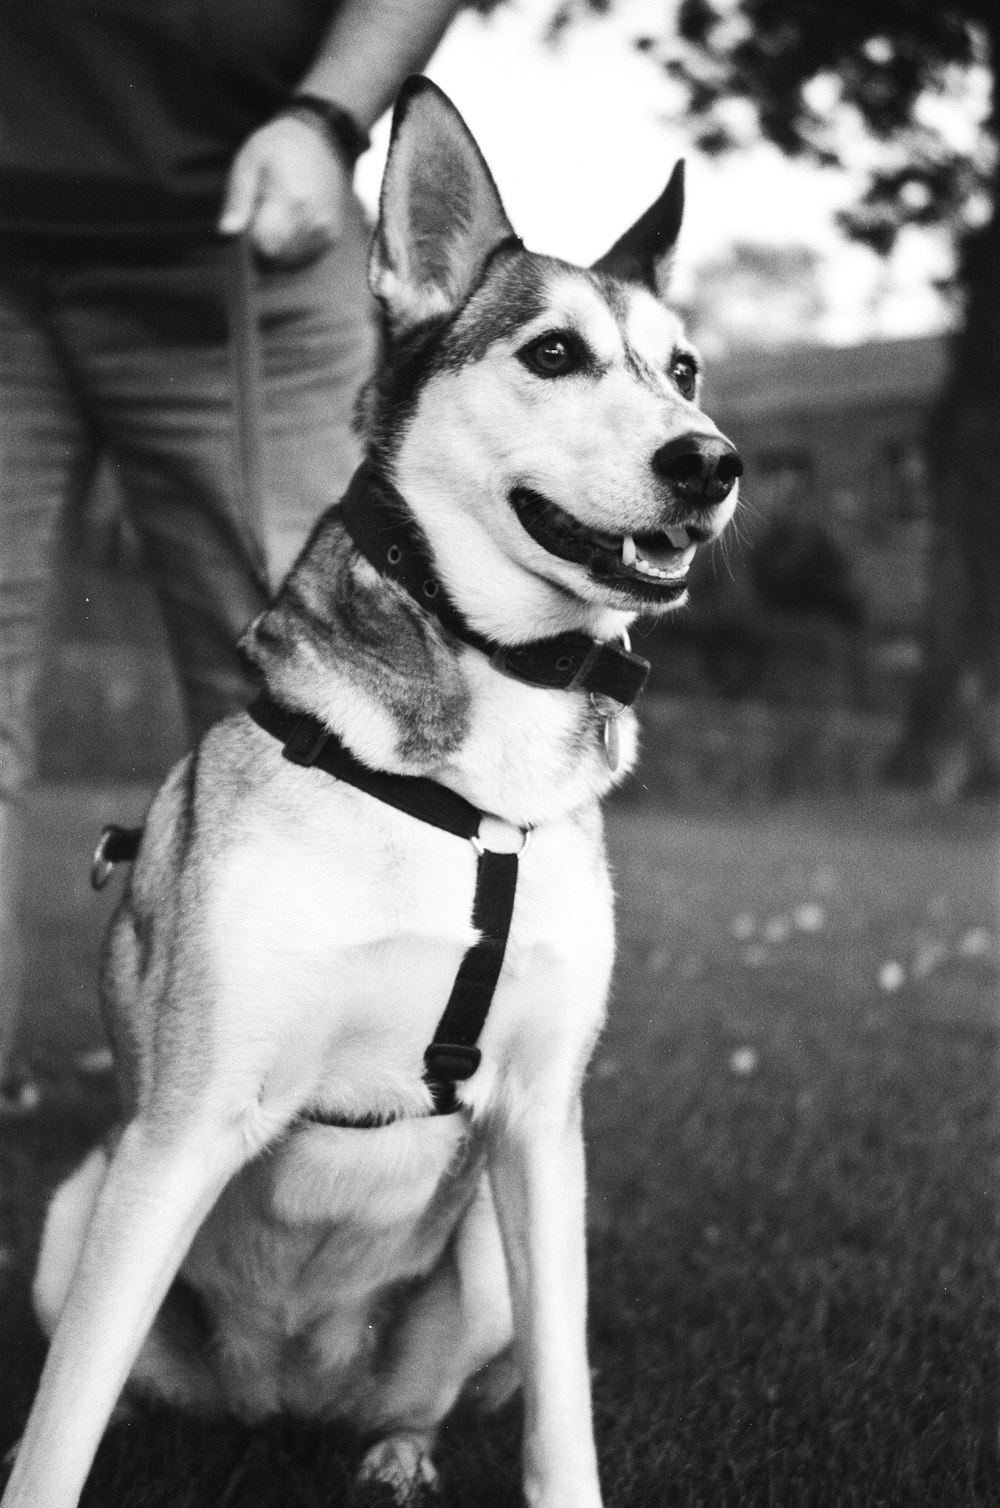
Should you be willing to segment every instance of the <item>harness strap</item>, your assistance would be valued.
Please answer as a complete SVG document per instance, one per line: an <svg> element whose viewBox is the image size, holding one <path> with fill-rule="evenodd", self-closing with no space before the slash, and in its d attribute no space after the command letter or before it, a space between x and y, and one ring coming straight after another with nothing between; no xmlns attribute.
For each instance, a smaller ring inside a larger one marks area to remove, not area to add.
<svg viewBox="0 0 1000 1508"><path fill-rule="evenodd" d="M397 775L373 769L357 760L339 738L312 716L283 707L264 692L247 709L255 723L283 744L283 755L289 762L305 767L316 767L410 816L472 842L478 856L471 922L481 936L463 957L449 998L424 1057L423 1078L431 1093L435 1114L450 1114L460 1109L455 1084L472 1076L482 1060L477 1043L489 1011L502 967L512 918L520 854L487 850L477 837L483 813L457 793L429 779ZM104 888L116 864L135 860L144 829L109 825L103 830L92 860L91 882L95 889ZM373 1116L350 1120L313 1114L307 1118L329 1124L362 1128L383 1124Z"/></svg>
<svg viewBox="0 0 1000 1508"><path fill-rule="evenodd" d="M481 651L499 671L530 684L551 689L582 690L611 699L624 707L632 704L644 686L650 670L650 662L614 641L597 641L582 632L570 632L516 646L504 646L473 629L449 597L434 564L426 538L399 491L367 461L358 468L340 504L340 514L356 546L378 572L399 584L453 636Z"/></svg>
<svg viewBox="0 0 1000 1508"><path fill-rule="evenodd" d="M284 707L264 692L254 700L247 710L254 722L284 745L283 754L289 762L306 767L315 767L418 819L468 840L477 837L482 814L479 809L457 793L429 779L395 774L375 769L359 761L335 734L314 716Z"/></svg>
<svg viewBox="0 0 1000 1508"><path fill-rule="evenodd" d="M423 1078L431 1093L435 1114L448 1114L459 1110L455 1084L472 1076L482 1060L477 1042L487 1018L502 967L512 917L518 874L519 854L487 850L477 838L483 813L465 798L432 780L375 770L356 759L337 736L312 715L284 708L264 692L247 709L257 725L283 743L283 756L296 765L318 768L415 818L472 842L478 855L472 921L481 936L463 957L448 1001L424 1057ZM350 1122L336 1119L335 1124L371 1125L372 1121Z"/></svg>
<svg viewBox="0 0 1000 1508"><path fill-rule="evenodd" d="M481 936L463 958L448 1002L424 1056L424 1079L431 1091L436 1113L452 1113L459 1108L454 1084L471 1076L481 1063L481 1053L476 1043L487 1018L502 967L513 910L518 873L519 855L482 850L478 856L472 920Z"/></svg>

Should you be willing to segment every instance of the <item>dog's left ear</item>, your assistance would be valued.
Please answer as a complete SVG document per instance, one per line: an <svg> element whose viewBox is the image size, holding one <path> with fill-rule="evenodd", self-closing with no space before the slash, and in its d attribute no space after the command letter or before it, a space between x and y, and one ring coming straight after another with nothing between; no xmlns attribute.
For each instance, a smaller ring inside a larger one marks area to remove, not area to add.
<svg viewBox="0 0 1000 1508"><path fill-rule="evenodd" d="M516 239L487 164L460 114L444 93L424 77L413 77L404 85L397 102L381 196L379 221L372 248L369 273L371 288L384 306L393 334L455 311L474 289L492 252L502 243Z"/></svg>
<svg viewBox="0 0 1000 1508"><path fill-rule="evenodd" d="M656 201L593 267L594 271L608 274L625 281L642 283L660 297L665 297L684 208L684 161L680 159L675 166L665 189Z"/></svg>

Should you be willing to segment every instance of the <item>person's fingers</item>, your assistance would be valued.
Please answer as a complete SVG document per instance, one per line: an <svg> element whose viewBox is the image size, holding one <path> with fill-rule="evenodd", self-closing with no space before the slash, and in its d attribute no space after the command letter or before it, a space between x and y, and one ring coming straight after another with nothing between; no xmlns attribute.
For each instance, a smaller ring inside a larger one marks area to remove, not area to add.
<svg viewBox="0 0 1000 1508"><path fill-rule="evenodd" d="M242 150L237 156L230 171L218 226L220 233L224 235L239 235L247 229L253 218L261 188L262 166L254 150Z"/></svg>
<svg viewBox="0 0 1000 1508"><path fill-rule="evenodd" d="M259 130L238 153L231 169L219 223L220 233L230 235L248 233L253 247L264 258L286 264L302 263L320 255L340 238L346 196L350 193L351 175L347 165L314 128L290 117L280 117Z"/></svg>
<svg viewBox="0 0 1000 1508"><path fill-rule="evenodd" d="M295 229L286 203L272 192L259 197L248 228L251 241L255 249L264 257L277 258L293 238Z"/></svg>
<svg viewBox="0 0 1000 1508"><path fill-rule="evenodd" d="M250 226L250 237L255 249L268 259L287 264L298 264L317 257L334 244L338 237L338 220L322 206L300 198L289 199L276 191L259 198Z"/></svg>

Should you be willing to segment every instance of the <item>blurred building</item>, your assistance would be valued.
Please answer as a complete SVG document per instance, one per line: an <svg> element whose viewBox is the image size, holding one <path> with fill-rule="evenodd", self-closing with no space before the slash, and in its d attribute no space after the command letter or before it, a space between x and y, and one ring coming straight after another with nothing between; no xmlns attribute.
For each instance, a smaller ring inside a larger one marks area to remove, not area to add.
<svg viewBox="0 0 1000 1508"><path fill-rule="evenodd" d="M869 622L882 633L910 632L919 618L925 587L930 506L926 454L928 424L946 376L949 343L942 337L875 342L848 348L806 347L741 355L712 373L705 406L742 451L747 467L746 496L757 522L788 504L808 516L821 518L848 549Z"/></svg>
<svg viewBox="0 0 1000 1508"><path fill-rule="evenodd" d="M707 647L724 682L728 673L732 689L779 697L803 693L803 668L813 693L875 704L898 698L919 662L919 629L930 561L930 500L927 448L932 412L943 387L949 355L946 337L873 342L853 347L804 346L739 352L711 369L704 400L706 409L738 447L747 463L735 539L702 565L687 617L663 629L664 649L656 667L664 688L697 670L690 658L672 653L682 642ZM725 665L725 640L738 662Z"/></svg>

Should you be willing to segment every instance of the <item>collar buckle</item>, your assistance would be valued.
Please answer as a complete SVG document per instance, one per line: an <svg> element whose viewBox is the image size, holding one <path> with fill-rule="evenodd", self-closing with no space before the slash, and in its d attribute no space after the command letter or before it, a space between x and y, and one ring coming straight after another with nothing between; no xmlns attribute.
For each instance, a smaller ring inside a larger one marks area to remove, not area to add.
<svg viewBox="0 0 1000 1508"><path fill-rule="evenodd" d="M309 768L317 762L329 740L329 732L312 718L303 716L297 719L285 740L283 754L290 763Z"/></svg>

